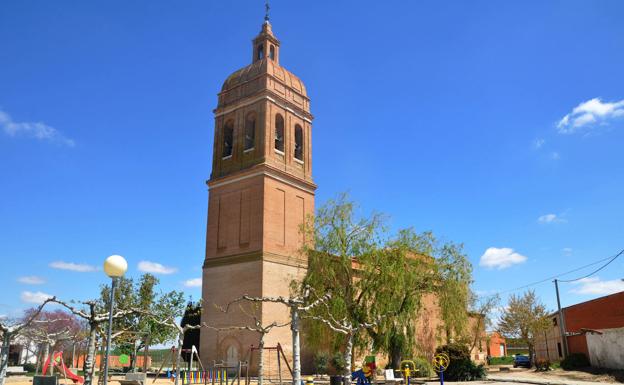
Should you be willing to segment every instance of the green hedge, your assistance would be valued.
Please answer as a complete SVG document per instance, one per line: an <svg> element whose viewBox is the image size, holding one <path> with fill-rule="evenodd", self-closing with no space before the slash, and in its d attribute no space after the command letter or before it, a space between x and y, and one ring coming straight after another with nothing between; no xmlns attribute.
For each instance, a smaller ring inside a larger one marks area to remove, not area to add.
<svg viewBox="0 0 624 385"><path fill-rule="evenodd" d="M513 364L514 357L512 356L505 356L501 357L491 357L490 360L490 365L504 365Z"/></svg>

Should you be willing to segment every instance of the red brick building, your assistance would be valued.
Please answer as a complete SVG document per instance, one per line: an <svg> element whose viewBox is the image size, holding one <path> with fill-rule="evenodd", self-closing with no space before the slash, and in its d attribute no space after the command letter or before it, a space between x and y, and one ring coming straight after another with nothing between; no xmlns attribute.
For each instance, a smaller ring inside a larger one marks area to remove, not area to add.
<svg viewBox="0 0 624 385"><path fill-rule="evenodd" d="M567 307L562 309L564 317L568 349L568 353L583 353L589 358L593 366L611 368L624 369L624 292L617 293ZM551 315L552 325L551 329L536 337L536 358L547 358L551 361L559 361L565 357L564 346L560 331L560 317L558 312Z"/></svg>
<svg viewBox="0 0 624 385"><path fill-rule="evenodd" d="M488 339L487 352L490 357L503 357L507 355L507 347L505 338L501 336L498 332L492 332Z"/></svg>

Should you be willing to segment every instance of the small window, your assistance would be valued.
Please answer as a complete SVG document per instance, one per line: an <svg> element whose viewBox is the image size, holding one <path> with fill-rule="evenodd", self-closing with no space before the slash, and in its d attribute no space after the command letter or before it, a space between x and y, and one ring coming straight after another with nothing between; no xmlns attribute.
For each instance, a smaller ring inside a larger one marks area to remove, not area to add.
<svg viewBox="0 0 624 385"><path fill-rule="evenodd" d="M557 342L557 346L558 352L559 357L562 357L562 347L560 342Z"/></svg>
<svg viewBox="0 0 624 385"><path fill-rule="evenodd" d="M228 157L232 155L233 145L233 136L234 138L233 131L234 131L233 126L233 121L229 121L225 124L223 138L223 142L222 157L224 158Z"/></svg>
<svg viewBox="0 0 624 385"><path fill-rule="evenodd" d="M551 320L553 321L553 326L557 326L557 317L555 317Z"/></svg>
<svg viewBox="0 0 624 385"><path fill-rule="evenodd" d="M275 149L281 152L284 152L284 121L283 117L279 114L276 115L275 124Z"/></svg>
<svg viewBox="0 0 624 385"><path fill-rule="evenodd" d="M257 59L260 60L264 58L264 51L263 46L261 43L257 48Z"/></svg>
<svg viewBox="0 0 624 385"><path fill-rule="evenodd" d="M254 148L255 144L256 119L254 114L249 114L246 119L245 126L245 145L244 150L250 150Z"/></svg>
<svg viewBox="0 0 624 385"><path fill-rule="evenodd" d="M295 129L295 147L294 154L295 158L301 161L303 161L303 130L301 126L296 124Z"/></svg>
<svg viewBox="0 0 624 385"><path fill-rule="evenodd" d="M270 45L269 56L270 59L273 60L275 59L275 47L272 45Z"/></svg>

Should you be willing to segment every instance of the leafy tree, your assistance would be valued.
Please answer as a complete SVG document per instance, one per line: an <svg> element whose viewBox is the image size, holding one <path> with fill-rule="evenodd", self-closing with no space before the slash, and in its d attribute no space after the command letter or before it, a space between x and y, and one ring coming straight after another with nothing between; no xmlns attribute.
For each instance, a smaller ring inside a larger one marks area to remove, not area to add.
<svg viewBox="0 0 624 385"><path fill-rule="evenodd" d="M475 321L471 326L468 332L469 342L471 352L482 340L482 331L490 329L492 326L492 314L494 310L500 302L500 297L497 295L486 296L479 298L473 293L471 291L470 302L470 310L474 315Z"/></svg>
<svg viewBox="0 0 624 385"><path fill-rule="evenodd" d="M548 327L549 323L548 315L545 307L536 296L534 290L530 290L521 295L510 295L507 308L504 310L498 325L499 332L505 337L516 338L525 343L528 347L530 357L534 357L534 347L535 335Z"/></svg>
<svg viewBox="0 0 624 385"><path fill-rule="evenodd" d="M154 321L156 319L176 318L182 316L184 308L184 294L178 291L162 292L157 292L156 288L159 283L159 279L150 274L143 274L136 284L132 278L118 278L115 294L115 308L121 310L129 310L125 315L114 320L113 326L116 336L116 344L120 351L130 355L130 369L135 369L137 352L149 345L163 344L176 338L176 330ZM100 302L102 311L108 310L110 298L110 286L106 285L101 287L101 295Z"/></svg>
<svg viewBox="0 0 624 385"><path fill-rule="evenodd" d="M410 352L415 343L414 327L421 305L421 296L426 293L439 293L442 317L448 326L448 334L463 331L467 317L468 287L470 281L471 267L460 246L452 243L441 243L430 233L417 234L411 229L401 230L394 239L388 236L382 215L375 213L367 217L355 215L356 206L344 194L320 208L314 218L310 218L303 228L307 242L302 251L308 258L308 270L302 285L311 287L318 293L331 292L331 297L325 306L319 308L308 318L319 322L308 322L306 342L319 345L326 341L330 330L339 333L333 339L334 347L342 345L347 366L344 371L345 376L350 375L353 347L374 348L388 353L393 365L397 365L403 355Z"/></svg>

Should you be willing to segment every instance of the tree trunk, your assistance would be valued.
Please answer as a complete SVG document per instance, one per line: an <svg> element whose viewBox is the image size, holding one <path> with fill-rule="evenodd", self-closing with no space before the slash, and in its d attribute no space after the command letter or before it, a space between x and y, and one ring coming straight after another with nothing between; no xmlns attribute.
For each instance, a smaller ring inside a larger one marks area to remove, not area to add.
<svg viewBox="0 0 624 385"><path fill-rule="evenodd" d="M37 362L36 367L35 374L40 375L43 364L42 366L43 357L42 359L43 353L42 345L38 343L37 348L37 354L36 352L37 358Z"/></svg>
<svg viewBox="0 0 624 385"><path fill-rule="evenodd" d="M301 374L300 351L300 343L299 320L299 315L298 310L294 305L291 309L291 328L292 334L293 356L293 385L301 385Z"/></svg>
<svg viewBox="0 0 624 385"><path fill-rule="evenodd" d="M175 385L179 385L180 371L181 356L182 348L183 344L184 334L183 332L180 332L178 336L178 344L176 354L176 368Z"/></svg>
<svg viewBox="0 0 624 385"><path fill-rule="evenodd" d="M85 379L84 385L92 385L94 372L95 362L96 341L97 337L97 329L95 324L90 324L90 330L87 345L87 353L83 363L84 381Z"/></svg>
<svg viewBox="0 0 624 385"><path fill-rule="evenodd" d="M402 356L402 350L400 345L394 336L391 340L391 344L389 353L389 357L390 365L392 369L399 368L400 363Z"/></svg>
<svg viewBox="0 0 624 385"><path fill-rule="evenodd" d="M50 344L47 342L45 342L44 345L44 349L42 357L43 357L43 362L45 363L47 360L49 356L50 352ZM53 366L53 361L51 358L50 363L49 367L48 365L48 371L50 371L46 374L51 375L53 372L52 368Z"/></svg>
<svg viewBox="0 0 624 385"><path fill-rule="evenodd" d="M258 374L258 385L263 385L263 381L264 359L264 340L265 334L263 333L262 332L261 337L259 343L258 352L259 350Z"/></svg>
<svg viewBox="0 0 624 385"><path fill-rule="evenodd" d="M128 372L136 372L135 367L136 369L136 367L137 347L134 344L133 350L130 356L130 363L129 365Z"/></svg>
<svg viewBox="0 0 624 385"><path fill-rule="evenodd" d="M8 356L10 344L11 335L8 331L4 333L0 355L0 385L4 385L6 377L8 362Z"/></svg>
<svg viewBox="0 0 624 385"><path fill-rule="evenodd" d="M353 343L354 337L352 333L347 334L347 340L344 355L345 364L345 368L343 374L343 382L346 384L351 384L351 379L352 367L351 365L353 349Z"/></svg>

